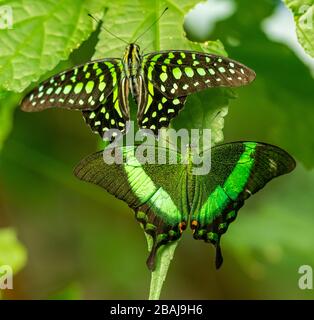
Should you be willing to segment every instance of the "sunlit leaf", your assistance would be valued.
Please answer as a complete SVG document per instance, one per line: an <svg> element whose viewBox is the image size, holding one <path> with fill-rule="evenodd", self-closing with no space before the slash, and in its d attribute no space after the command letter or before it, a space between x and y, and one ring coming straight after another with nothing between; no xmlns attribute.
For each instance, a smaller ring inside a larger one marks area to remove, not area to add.
<svg viewBox="0 0 314 320"><path fill-rule="evenodd" d="M12 8L13 16L13 29L0 29L0 86L9 91L22 91L33 81L38 80L41 75L55 67L60 61L68 58L69 54L81 44L88 37L96 25L87 14L102 12L104 5L104 1L98 0L79 0L74 2L70 0L59 1L47 0L26 0L22 1L14 0L12 1L5 1L0 4L8 5Z"/></svg>
<svg viewBox="0 0 314 320"><path fill-rule="evenodd" d="M144 1L136 0L131 2L126 0L108 1L108 10L104 18L103 26L127 42L136 41L141 48L145 53L155 51L173 49L202 50L208 50L214 53L226 54L220 42L212 42L202 45L191 41L187 41L183 27L184 18L188 11L199 1L195 0L191 1L187 0L180 1L176 0L169 1L165 0L160 1L156 1L154 6L150 1ZM101 31L94 58L113 57L121 57L125 49L126 43L110 35L104 30ZM143 34L153 23L160 15L167 6L168 9L162 18L155 24L144 34Z"/></svg>

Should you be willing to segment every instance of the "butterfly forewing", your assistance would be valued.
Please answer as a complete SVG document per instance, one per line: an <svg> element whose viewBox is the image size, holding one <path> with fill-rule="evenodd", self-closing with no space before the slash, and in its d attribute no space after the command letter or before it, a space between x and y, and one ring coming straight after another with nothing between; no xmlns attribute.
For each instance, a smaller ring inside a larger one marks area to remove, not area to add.
<svg viewBox="0 0 314 320"><path fill-rule="evenodd" d="M22 110L27 111L38 111L54 107L81 110L93 110L98 108L112 92L118 81L118 76L121 72L122 68L121 60L117 59L106 59L95 61L79 66L50 78L27 95L22 102Z"/></svg>
<svg viewBox="0 0 314 320"><path fill-rule="evenodd" d="M83 111L83 115L87 124L90 126L93 132L98 133L102 138L106 132L111 129L119 129L121 133L125 133L126 127L126 123L129 119L129 108L127 96L128 90L128 83L126 79L121 77L121 72L117 72L115 85L109 96L107 96L95 110Z"/></svg>
<svg viewBox="0 0 314 320"><path fill-rule="evenodd" d="M147 76L148 80L152 82L155 87L165 96L172 99L176 97L185 96L204 89L214 87L236 87L246 85L253 81L255 77L254 71L240 63L227 58L215 55L197 52L174 50L172 51L165 51L157 52L145 55L143 60L144 72Z"/></svg>

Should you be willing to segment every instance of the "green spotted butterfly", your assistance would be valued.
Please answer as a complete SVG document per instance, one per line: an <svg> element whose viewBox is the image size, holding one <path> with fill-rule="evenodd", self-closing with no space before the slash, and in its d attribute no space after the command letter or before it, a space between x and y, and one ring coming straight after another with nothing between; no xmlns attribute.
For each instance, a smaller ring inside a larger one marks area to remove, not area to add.
<svg viewBox="0 0 314 320"><path fill-rule="evenodd" d="M288 153L278 147L262 143L252 142L234 142L216 146L211 149L211 171L205 175L194 175L191 170L192 161L182 162L180 153L174 152L178 160L176 164L153 164L149 161L145 164L139 162L134 151L136 147L120 147L124 161L119 164L107 164L104 160L102 152L96 153L81 161L75 170L75 175L80 179L100 186L116 197L126 202L135 212L135 217L143 226L146 233L153 237L153 246L147 261L148 268L153 270L155 266L155 257L159 247L180 238L183 230L190 224L195 239L201 239L216 246L216 268L220 267L222 263L222 256L220 246L221 235L225 233L230 223L235 220L238 211L243 205L245 200L265 186L267 182L278 176L291 172L295 167L295 161ZM157 154L159 149L153 147Z"/></svg>
<svg viewBox="0 0 314 320"><path fill-rule="evenodd" d="M217 55L181 50L163 51L141 55L139 46L132 42L127 46L122 59L106 59L90 62L57 75L44 82L26 96L22 102L22 111L38 111L54 107L81 110L86 121L93 131L103 136L106 131L113 128L126 132L126 124L130 117L128 98L130 92L138 107L137 121L140 128L151 129L156 135L159 128L168 126L171 119L175 117L185 104L188 95L207 88L218 87L236 87L249 84L255 77L254 71L240 63Z"/></svg>

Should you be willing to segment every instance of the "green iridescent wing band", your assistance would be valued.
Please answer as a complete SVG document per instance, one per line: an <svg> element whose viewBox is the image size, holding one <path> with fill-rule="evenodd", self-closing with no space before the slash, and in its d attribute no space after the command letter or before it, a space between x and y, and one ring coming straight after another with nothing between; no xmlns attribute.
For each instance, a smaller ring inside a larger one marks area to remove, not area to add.
<svg viewBox="0 0 314 320"><path fill-rule="evenodd" d="M87 123L91 126L92 130L98 132L102 135L105 130L113 127L123 129L127 120L129 119L129 110L128 105L124 105L129 101L118 98L122 95L121 91L126 88L120 85L122 68L122 63L120 59L104 59L95 61L79 66L56 75L45 81L26 96L21 103L23 111L32 112L52 108L62 108L79 110L84 111L84 116Z"/></svg>
<svg viewBox="0 0 314 320"><path fill-rule="evenodd" d="M194 238L203 240L211 243L215 245L217 249L216 260L216 267L219 268L222 263L222 257L220 247L220 238L222 234L226 232L230 223L236 218L238 210L243 206L245 200L265 186L265 184L274 178L292 171L295 167L295 161L288 153L277 147L266 144L251 142L235 142L233 143L225 144L212 148L212 153L211 172L206 176L199 176L196 178L198 190L201 190L194 199L191 209L191 227L194 231Z"/></svg>
<svg viewBox="0 0 314 320"><path fill-rule="evenodd" d="M96 153L83 160L75 169L75 174L79 179L99 185L116 197L126 202L135 212L135 217L143 226L144 231L152 237L153 241L153 246L147 261L148 268L153 270L155 266L155 259L158 248L162 245L180 238L181 234L187 223L187 213L182 207L182 189L185 185L184 167L179 165L140 165L133 153L134 147L123 148L124 164L115 164L109 165L104 162L103 157L103 152ZM177 187L173 186L173 181L179 181Z"/></svg>

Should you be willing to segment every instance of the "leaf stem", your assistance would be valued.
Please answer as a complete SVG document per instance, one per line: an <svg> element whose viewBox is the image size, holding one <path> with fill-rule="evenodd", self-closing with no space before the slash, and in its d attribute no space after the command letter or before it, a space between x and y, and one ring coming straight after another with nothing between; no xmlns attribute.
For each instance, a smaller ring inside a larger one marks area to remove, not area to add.
<svg viewBox="0 0 314 320"><path fill-rule="evenodd" d="M164 281L165 281L169 267L174 255L175 250L179 242L179 240L160 247L158 250L156 260L156 266L155 270L151 274L151 278L149 296L148 300L159 300ZM151 237L145 233L147 240L149 252L151 250L153 242Z"/></svg>

